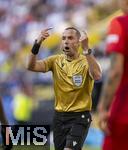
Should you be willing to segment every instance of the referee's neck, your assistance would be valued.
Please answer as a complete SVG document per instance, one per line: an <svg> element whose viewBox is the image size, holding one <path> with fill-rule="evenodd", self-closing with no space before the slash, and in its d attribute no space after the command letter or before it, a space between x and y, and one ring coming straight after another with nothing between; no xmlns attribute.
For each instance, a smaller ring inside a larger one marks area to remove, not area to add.
<svg viewBox="0 0 128 150"><path fill-rule="evenodd" d="M81 53L76 52L78 53L76 53L73 55L72 56L66 55L66 60L70 62L73 60L74 60L78 58L79 58L80 54Z"/></svg>

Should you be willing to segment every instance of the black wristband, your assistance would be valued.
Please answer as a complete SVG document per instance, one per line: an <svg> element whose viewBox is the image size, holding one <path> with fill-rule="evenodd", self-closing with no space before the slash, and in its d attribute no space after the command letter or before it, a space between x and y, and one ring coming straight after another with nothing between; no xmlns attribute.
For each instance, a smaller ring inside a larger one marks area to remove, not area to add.
<svg viewBox="0 0 128 150"><path fill-rule="evenodd" d="M38 44L36 39L35 42L32 48L31 52L35 55L37 55L39 51L40 46L39 42Z"/></svg>

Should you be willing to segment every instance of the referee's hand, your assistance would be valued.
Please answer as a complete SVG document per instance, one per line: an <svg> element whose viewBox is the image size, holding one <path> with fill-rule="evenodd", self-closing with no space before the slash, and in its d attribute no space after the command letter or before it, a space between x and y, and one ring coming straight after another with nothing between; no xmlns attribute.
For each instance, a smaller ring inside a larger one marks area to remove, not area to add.
<svg viewBox="0 0 128 150"><path fill-rule="evenodd" d="M51 27L49 28L45 28L47 29L42 30L38 38L37 39L37 43L40 44L42 44L40 43L49 37L49 32L48 31L54 28Z"/></svg>
<svg viewBox="0 0 128 150"><path fill-rule="evenodd" d="M81 46L84 51L89 49L89 40L86 32L84 31L82 31L81 36L79 41L81 42Z"/></svg>

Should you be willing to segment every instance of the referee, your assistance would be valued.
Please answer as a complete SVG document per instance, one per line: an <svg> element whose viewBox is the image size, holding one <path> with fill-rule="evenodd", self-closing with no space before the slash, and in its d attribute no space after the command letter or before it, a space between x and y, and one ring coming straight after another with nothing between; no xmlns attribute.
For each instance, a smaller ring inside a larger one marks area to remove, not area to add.
<svg viewBox="0 0 128 150"><path fill-rule="evenodd" d="M93 86L94 80L99 80L101 77L101 69L98 63L95 58L92 54L92 50L88 48L88 38L85 32L83 37L80 33L75 27L69 27L64 30L62 36L61 51L63 51L63 54L54 55L42 60L37 60L37 55L39 51L40 46L43 41L49 37L49 30L52 28L48 28L42 31L38 38L36 39L31 51L29 59L27 69L33 71L46 73L44 72L52 71L53 75L54 84L55 100L55 112L53 124L53 131L55 150L81 150L85 139L86 138L91 121L91 117L90 113L92 105L91 97ZM80 43L83 49L83 54L80 54L78 50Z"/></svg>

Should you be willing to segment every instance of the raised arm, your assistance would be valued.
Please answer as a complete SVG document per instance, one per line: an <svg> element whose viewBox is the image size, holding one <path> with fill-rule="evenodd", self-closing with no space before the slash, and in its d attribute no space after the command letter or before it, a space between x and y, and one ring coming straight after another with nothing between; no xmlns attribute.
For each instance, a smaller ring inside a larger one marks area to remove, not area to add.
<svg viewBox="0 0 128 150"><path fill-rule="evenodd" d="M45 72L46 70L44 62L41 60L37 60L37 54L38 54L41 43L48 37L49 37L49 35L48 31L53 28L48 28L42 31L37 39L36 41L35 39L35 42L32 48L30 56L28 60L27 69L32 71L39 72Z"/></svg>
<svg viewBox="0 0 128 150"><path fill-rule="evenodd" d="M84 31L84 35L83 38L82 36L80 40L82 48L83 48L83 53L86 57L89 65L89 69L92 76L94 80L98 80L101 79L102 75L102 72L100 64L98 62L95 57L91 54L91 50L89 49L88 42L88 38L86 33Z"/></svg>

